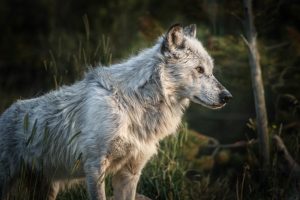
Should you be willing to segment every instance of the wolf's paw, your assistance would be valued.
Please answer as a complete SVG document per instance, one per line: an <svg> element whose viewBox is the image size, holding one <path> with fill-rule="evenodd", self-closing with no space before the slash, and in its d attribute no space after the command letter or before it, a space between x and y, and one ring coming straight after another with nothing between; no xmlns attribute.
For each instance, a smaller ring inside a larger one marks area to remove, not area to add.
<svg viewBox="0 0 300 200"><path fill-rule="evenodd" d="M136 196L135 200L151 200L151 199L141 194L136 194ZM109 200L114 200L114 197L110 197L110 198L107 199Z"/></svg>
<svg viewBox="0 0 300 200"><path fill-rule="evenodd" d="M136 197L136 199L134 200L151 200L151 199L141 194L137 194Z"/></svg>

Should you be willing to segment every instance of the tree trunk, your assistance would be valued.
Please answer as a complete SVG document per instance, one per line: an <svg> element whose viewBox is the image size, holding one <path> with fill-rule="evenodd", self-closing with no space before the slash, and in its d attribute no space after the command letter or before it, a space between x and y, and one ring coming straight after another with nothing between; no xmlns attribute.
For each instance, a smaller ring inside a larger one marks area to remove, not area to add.
<svg viewBox="0 0 300 200"><path fill-rule="evenodd" d="M245 40L249 50L249 62L251 70L251 77L255 103L256 113L256 119L257 127L259 142L260 153L262 164L265 169L269 164L270 160L269 151L268 124L267 119L267 115L265 103L264 90L261 71L261 68L259 60L259 53L257 49L257 45L256 36L257 36L255 28L254 23L252 8L252 0L244 0L245 22L245 28L246 36L247 40Z"/></svg>

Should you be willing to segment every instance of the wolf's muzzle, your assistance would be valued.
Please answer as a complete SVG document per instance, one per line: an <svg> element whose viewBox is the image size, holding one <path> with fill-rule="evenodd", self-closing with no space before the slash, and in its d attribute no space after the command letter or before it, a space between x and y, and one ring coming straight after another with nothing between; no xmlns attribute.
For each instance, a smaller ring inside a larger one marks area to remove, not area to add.
<svg viewBox="0 0 300 200"><path fill-rule="evenodd" d="M219 95L220 102L224 104L229 102L229 100L233 98L232 94L227 90L222 90L220 94Z"/></svg>

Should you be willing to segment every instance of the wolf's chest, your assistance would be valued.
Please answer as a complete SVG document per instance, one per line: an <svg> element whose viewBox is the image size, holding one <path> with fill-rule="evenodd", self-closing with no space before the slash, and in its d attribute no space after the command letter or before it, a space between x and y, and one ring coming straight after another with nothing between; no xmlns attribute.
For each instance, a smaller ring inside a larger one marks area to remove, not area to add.
<svg viewBox="0 0 300 200"><path fill-rule="evenodd" d="M109 146L106 157L108 162L108 171L112 172L116 172L117 171L125 165L129 163L132 165L139 164L140 162L144 162L148 160L152 155L156 153L157 147L157 143L153 141L149 142L142 141L137 138L131 136L127 136L121 135L116 137L116 138L112 140Z"/></svg>
<svg viewBox="0 0 300 200"><path fill-rule="evenodd" d="M137 148L130 142L120 136L118 136L111 141L106 155L107 160L109 164L108 165L109 171L113 172L118 170L120 168L131 158L136 154Z"/></svg>
<svg viewBox="0 0 300 200"><path fill-rule="evenodd" d="M111 160L121 160L127 157L134 149L134 145L130 143L130 142L123 139L119 136L112 140L107 153Z"/></svg>
<svg viewBox="0 0 300 200"><path fill-rule="evenodd" d="M132 134L147 141L158 141L162 139L170 134L175 133L177 129L181 122L183 112L181 107L177 105L177 106L172 107L164 105L161 105L156 107L150 107L152 108L144 111L145 112L140 112L136 111L132 116L128 131Z"/></svg>

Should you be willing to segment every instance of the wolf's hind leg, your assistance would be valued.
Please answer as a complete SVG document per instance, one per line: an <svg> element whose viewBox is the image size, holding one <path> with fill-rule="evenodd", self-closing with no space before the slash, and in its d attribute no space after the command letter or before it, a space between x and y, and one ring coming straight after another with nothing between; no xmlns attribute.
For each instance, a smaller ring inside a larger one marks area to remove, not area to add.
<svg viewBox="0 0 300 200"><path fill-rule="evenodd" d="M6 200L7 198L7 194L8 192L6 186L3 184L5 184L3 180L0 178L0 200Z"/></svg>
<svg viewBox="0 0 300 200"><path fill-rule="evenodd" d="M32 200L43 200L41 199L48 200L55 200L59 190L59 184L54 182L52 182L46 178L40 175L32 174L27 181L27 186L30 193L29 194L29 199Z"/></svg>
<svg viewBox="0 0 300 200"><path fill-rule="evenodd" d="M0 200L3 200L4 198L4 183L3 185L4 182L0 176Z"/></svg>
<svg viewBox="0 0 300 200"><path fill-rule="evenodd" d="M0 200L9 200L9 194L16 181L16 178L15 177L7 176L3 176L1 177L0 178Z"/></svg>
<svg viewBox="0 0 300 200"><path fill-rule="evenodd" d="M12 167L13 171L10 171L9 163L7 160L0 157L0 200L7 200L9 195L9 193L13 186L16 181L16 175L17 171L15 170L18 168L13 168ZM1 148L0 150L1 152Z"/></svg>
<svg viewBox="0 0 300 200"><path fill-rule="evenodd" d="M41 199L48 200L55 200L57 196L59 189L59 187L55 184L46 183L42 183L38 186L31 188L30 189L30 194L29 199L34 200L43 200Z"/></svg>
<svg viewBox="0 0 300 200"><path fill-rule="evenodd" d="M39 196L37 196L36 200L40 199L51 200L55 200L59 191L59 184L57 183L44 183L44 185L42 187L41 191L44 192L45 195Z"/></svg>

